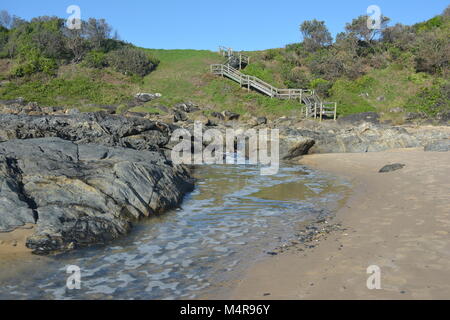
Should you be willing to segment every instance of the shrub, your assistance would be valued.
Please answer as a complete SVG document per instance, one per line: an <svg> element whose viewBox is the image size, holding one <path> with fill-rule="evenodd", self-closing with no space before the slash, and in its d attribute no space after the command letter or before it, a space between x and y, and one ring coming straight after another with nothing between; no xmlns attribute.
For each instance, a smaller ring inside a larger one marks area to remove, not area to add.
<svg viewBox="0 0 450 320"><path fill-rule="evenodd" d="M309 51L315 51L325 46L331 45L333 39L324 22L315 19L310 21L304 21L300 27L300 30L302 34L304 39L303 43L306 50Z"/></svg>
<svg viewBox="0 0 450 320"><path fill-rule="evenodd" d="M126 47L121 49L113 51L109 53L107 58L109 65L117 71L122 73L126 75L138 75L142 77L148 74L156 68L160 61L149 55L142 50L135 48L130 47Z"/></svg>
<svg viewBox="0 0 450 320"><path fill-rule="evenodd" d="M333 101L337 101L339 106L338 111L338 115L346 115L355 113L376 111L376 108L369 103L364 97L361 93L369 87L371 86L372 78L366 77L362 77L365 78L358 81L353 81L345 80L341 79L336 81L330 91L331 96Z"/></svg>
<svg viewBox="0 0 450 320"><path fill-rule="evenodd" d="M269 49L265 51L264 50L262 57L262 59L267 61L274 60L279 54L278 50L274 49Z"/></svg>
<svg viewBox="0 0 450 320"><path fill-rule="evenodd" d="M262 80L271 84L274 84L274 80L273 75L268 69L266 69L264 64L260 62L256 62L258 63L253 63L247 66L242 72L248 75L254 76Z"/></svg>
<svg viewBox="0 0 450 320"><path fill-rule="evenodd" d="M13 68L11 72L12 76L21 77L39 72L45 73L49 75L54 75L56 72L58 66L55 59L43 57L38 50L34 48L22 48L19 58L18 62Z"/></svg>
<svg viewBox="0 0 450 320"><path fill-rule="evenodd" d="M105 67L109 65L108 64L107 58L105 53L98 51L90 51L85 57L83 61L84 65L91 68L96 68L100 69Z"/></svg>
<svg viewBox="0 0 450 320"><path fill-rule="evenodd" d="M429 32L424 32L419 35L415 44L416 68L418 72L438 73L447 68L450 62L450 44L448 40L448 32L445 30L436 29Z"/></svg>
<svg viewBox="0 0 450 320"><path fill-rule="evenodd" d="M409 98L405 106L405 110L416 111L423 111L431 116L435 116L441 112L450 110L450 82L441 83L437 82L432 86L423 89L413 97Z"/></svg>
<svg viewBox="0 0 450 320"><path fill-rule="evenodd" d="M329 90L330 90L332 86L332 82L329 81L321 78L319 78L312 80L310 83L310 88L314 89L318 95L319 94L322 97L328 97L329 95Z"/></svg>
<svg viewBox="0 0 450 320"><path fill-rule="evenodd" d="M308 88L308 86L310 82L310 76L309 74L305 72L305 70L300 67L293 67L293 68L288 65L285 65L282 70L282 74L284 81L285 85L289 88L300 88L304 89Z"/></svg>

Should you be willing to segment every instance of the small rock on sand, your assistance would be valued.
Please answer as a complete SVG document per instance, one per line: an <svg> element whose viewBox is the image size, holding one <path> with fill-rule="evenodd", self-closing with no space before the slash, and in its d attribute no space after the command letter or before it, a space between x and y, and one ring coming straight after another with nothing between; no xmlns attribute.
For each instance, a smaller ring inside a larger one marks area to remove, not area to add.
<svg viewBox="0 0 450 320"><path fill-rule="evenodd" d="M380 173L386 173L395 171L403 169L406 165L405 164L395 163L396 164L387 165L380 169L379 172Z"/></svg>

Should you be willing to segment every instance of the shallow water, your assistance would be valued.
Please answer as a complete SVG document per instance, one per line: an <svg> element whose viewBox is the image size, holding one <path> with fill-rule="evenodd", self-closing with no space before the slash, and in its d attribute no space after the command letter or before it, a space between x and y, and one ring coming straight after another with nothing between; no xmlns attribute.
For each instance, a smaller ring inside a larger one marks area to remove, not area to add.
<svg viewBox="0 0 450 320"><path fill-rule="evenodd" d="M201 166L196 169L197 189L186 198L181 208L136 224L131 234L106 246L97 246L57 256L30 258L28 267L0 283L0 299L173 299L194 298L206 292L215 284L237 275L248 263L265 256L267 252L292 238L297 223L327 214L336 207L346 188L345 182L300 166L283 166L276 176L261 176L259 168L252 166L224 165L218 166ZM67 290L66 285L67 277L66 268L69 264L81 267L81 290Z"/></svg>

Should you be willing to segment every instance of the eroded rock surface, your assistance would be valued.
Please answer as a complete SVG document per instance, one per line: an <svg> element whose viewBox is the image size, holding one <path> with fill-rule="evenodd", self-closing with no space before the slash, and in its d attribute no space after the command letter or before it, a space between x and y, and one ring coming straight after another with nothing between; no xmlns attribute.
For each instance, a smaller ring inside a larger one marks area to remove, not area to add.
<svg viewBox="0 0 450 320"><path fill-rule="evenodd" d="M114 116L102 113L67 115L24 115L0 114L0 232L5 232L30 223L37 223L35 234L28 239L27 246L39 254L71 249L95 243L103 243L116 238L128 231L133 220L159 213L177 206L185 194L193 189L193 181L185 166L176 166L164 155L170 138L170 126L145 119Z"/></svg>
<svg viewBox="0 0 450 320"><path fill-rule="evenodd" d="M44 139L12 140L0 144L0 231L8 231L28 223L37 223L35 234L28 239L27 246L36 252L43 254L55 251L71 249L94 243L104 243L127 233L131 222L137 219L159 213L178 205L187 191L192 190L193 184L188 171L183 166L175 166L159 152L103 146L98 144L79 144L58 138L42 138Z"/></svg>
<svg viewBox="0 0 450 320"><path fill-rule="evenodd" d="M62 139L76 142L80 144L87 143L96 143L107 146L116 146L141 150L151 150L156 151L167 144L170 138L168 127L163 124L140 118L130 118L100 113L84 113L73 115L60 115L56 116L46 115L31 116L27 115L0 114L0 142L16 139L25 139L49 137L58 137Z"/></svg>

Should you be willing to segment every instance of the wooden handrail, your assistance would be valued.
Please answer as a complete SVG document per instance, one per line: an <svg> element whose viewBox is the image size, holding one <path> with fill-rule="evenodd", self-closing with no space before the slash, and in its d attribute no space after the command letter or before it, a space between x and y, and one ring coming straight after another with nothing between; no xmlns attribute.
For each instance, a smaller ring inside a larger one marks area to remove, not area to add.
<svg viewBox="0 0 450 320"><path fill-rule="evenodd" d="M254 76L247 75L232 67L228 63L234 54L232 49L223 47L219 47L220 53L226 52L229 58L226 64L214 64L210 66L212 73L223 76L226 76L235 81L240 83L241 86L245 85L247 89L254 88L272 97L281 99L285 98L292 99L298 99L305 104L305 116L317 118L319 116L321 121L324 114L325 116L332 112L335 120L337 119L337 102L323 102L314 90L306 89L279 89L264 81ZM240 55L241 62L244 55ZM248 60L250 58L245 56Z"/></svg>

